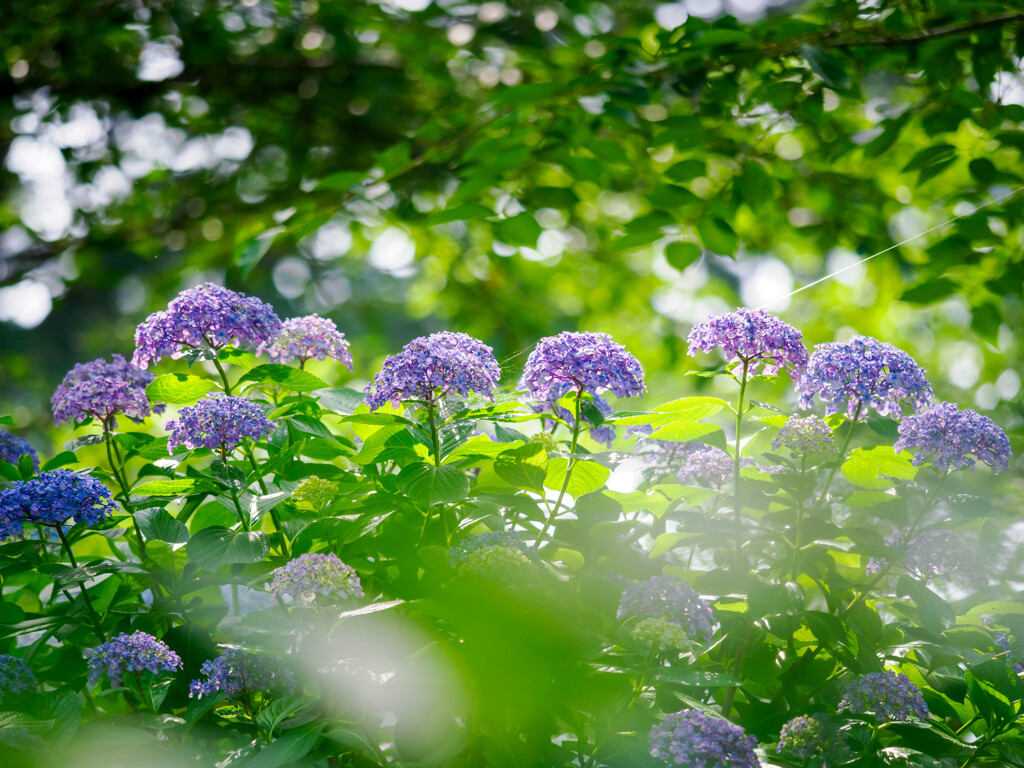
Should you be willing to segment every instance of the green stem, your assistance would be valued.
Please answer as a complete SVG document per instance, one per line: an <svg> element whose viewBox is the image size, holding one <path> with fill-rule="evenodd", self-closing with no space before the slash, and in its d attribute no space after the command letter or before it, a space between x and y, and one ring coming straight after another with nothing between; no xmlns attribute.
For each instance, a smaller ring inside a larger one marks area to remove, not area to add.
<svg viewBox="0 0 1024 768"><path fill-rule="evenodd" d="M742 542L744 535L741 514L742 503L741 494L741 442L742 420L744 412L744 402L749 366L749 361L743 360L742 376L740 382L740 389L736 417L736 427L734 461L734 492L735 496L734 505L735 551L734 565L737 572L743 570Z"/></svg>
<svg viewBox="0 0 1024 768"><path fill-rule="evenodd" d="M838 455L837 462L830 470L818 501L818 506L823 505L827 497L827 493L838 469L846 459L847 451L850 443L862 409L862 403L858 402L853 416L850 422L850 426Z"/></svg>
<svg viewBox="0 0 1024 768"><path fill-rule="evenodd" d="M214 349L215 354L213 360L213 362L223 382L225 394L230 395L232 394L232 388L225 370L219 360L217 355L218 351Z"/></svg>
<svg viewBox="0 0 1024 768"><path fill-rule="evenodd" d="M428 401L428 415L432 441L435 467L441 467L441 453L439 437L435 419L435 404L433 400Z"/></svg>
<svg viewBox="0 0 1024 768"><path fill-rule="evenodd" d="M575 418L573 426L569 460L567 464L565 477L554 507L548 517L534 545L538 548L546 536L548 531L553 525L559 512L567 490L576 461L575 456L578 444L581 420L581 406L583 391L582 387L578 385L576 394L575 409Z"/></svg>
<svg viewBox="0 0 1024 768"><path fill-rule="evenodd" d="M101 643L106 642L106 638L101 627L100 619L96 611L88 594L84 581L78 581L82 596L93 623L94 629ZM64 533L62 526L59 525L55 527L61 540L72 567L77 570L78 564L73 554L71 546Z"/></svg>
<svg viewBox="0 0 1024 768"><path fill-rule="evenodd" d="M248 443L243 443L243 451L253 469L262 494L266 496L269 492L261 474L257 463L252 445ZM270 511L270 515L277 531L281 534L283 543L282 550L286 557L290 557L291 548L290 543L277 510L273 508Z"/></svg>
<svg viewBox="0 0 1024 768"><path fill-rule="evenodd" d="M146 561L146 552L145 541L141 530L130 509L130 491L123 473L124 462L116 445L113 440L109 422L104 421L104 438L108 460L113 474L119 486L122 504L131 519L138 543L140 559ZM115 454L118 459L115 463Z"/></svg>

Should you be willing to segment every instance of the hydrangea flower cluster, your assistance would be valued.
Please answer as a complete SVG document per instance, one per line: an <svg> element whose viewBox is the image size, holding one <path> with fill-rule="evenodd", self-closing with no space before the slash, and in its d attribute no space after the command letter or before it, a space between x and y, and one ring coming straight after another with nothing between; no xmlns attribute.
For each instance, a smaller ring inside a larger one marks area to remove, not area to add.
<svg viewBox="0 0 1024 768"><path fill-rule="evenodd" d="M783 724L777 749L778 754L789 754L797 760L805 763L812 760L823 758L835 749L833 742L835 729L816 717L798 716Z"/></svg>
<svg viewBox="0 0 1024 768"><path fill-rule="evenodd" d="M502 581L525 573L524 569L539 566L541 561L538 551L524 541L517 532L494 531L481 534L465 539L449 549L448 557L451 567L459 569L464 575L472 575L488 581Z"/></svg>
<svg viewBox="0 0 1024 768"><path fill-rule="evenodd" d="M36 679L33 673L24 660L7 654L0 654L0 704L8 697L22 695L34 689L36 685Z"/></svg>
<svg viewBox="0 0 1024 768"><path fill-rule="evenodd" d="M541 339L526 361L522 383L533 398L553 404L572 390L589 392L594 398L596 406L605 413L610 412L600 395L608 390L620 398L638 396L646 391L643 368L637 359L607 334L586 332L563 332L555 336Z"/></svg>
<svg viewBox="0 0 1024 768"><path fill-rule="evenodd" d="M989 418L969 409L960 410L955 403L943 402L918 415L910 415L898 425L900 437L894 446L894 451L910 450L914 452L913 463L916 467L928 461L941 472L967 467L974 472L976 460L984 462L996 473L1007 471L1012 457L1010 444L1005 432Z"/></svg>
<svg viewBox="0 0 1024 768"><path fill-rule="evenodd" d="M163 672L173 673L182 669L182 662L178 654L171 650L166 644L145 632L137 631L132 634L123 633L97 647L93 656L89 658L89 684L95 684L106 674L112 687L120 686L125 674L148 672L155 676Z"/></svg>
<svg viewBox="0 0 1024 768"><path fill-rule="evenodd" d="M339 361L351 371L353 364L348 342L343 333L339 331L333 320L313 314L303 317L298 317L285 320L281 330L273 342L265 347L268 357L275 363L288 363L298 359L301 368L311 357L322 361L329 358Z"/></svg>
<svg viewBox="0 0 1024 768"><path fill-rule="evenodd" d="M8 462L17 466L20 456L28 454L31 457L34 469L38 472L39 464L39 458L37 452L28 442L21 438L4 431L0 431L0 459Z"/></svg>
<svg viewBox="0 0 1024 768"><path fill-rule="evenodd" d="M400 353L386 358L381 371L376 374L373 382L365 388L367 405L373 412L389 402L396 406L401 402L408 399L433 402L452 392L466 398L472 391L489 398L500 377L500 369L491 347L465 333L442 332L418 338L405 345Z"/></svg>
<svg viewBox="0 0 1024 768"><path fill-rule="evenodd" d="M996 635L993 639L995 644L1007 655L1006 662L1012 665L1013 670L1018 674L1024 674L1024 666L1018 661L1010 657L1011 648L1008 636L1003 633Z"/></svg>
<svg viewBox="0 0 1024 768"><path fill-rule="evenodd" d="M850 712L854 714L873 713L876 722L905 721L912 715L922 720L928 718L929 712L920 692L906 675L890 670L885 672L869 673L854 681L849 687L839 703L839 712Z"/></svg>
<svg viewBox="0 0 1024 768"><path fill-rule="evenodd" d="M794 415L789 418L773 440L771 446L773 451L784 447L799 456L809 456L830 451L834 448L834 442L830 428L823 420L813 415L802 417Z"/></svg>
<svg viewBox="0 0 1024 768"><path fill-rule="evenodd" d="M292 560L284 566L276 570L270 589L277 600L286 596L304 602L312 602L317 595L344 600L354 597L363 597L364 593L359 579L354 569L344 563L334 554L306 553Z"/></svg>
<svg viewBox="0 0 1024 768"><path fill-rule="evenodd" d="M136 330L135 337L136 348L132 362L142 368L167 356L174 358L182 357L189 350L207 346L217 349L233 344L246 344L259 348L272 342L281 331L282 323L271 306L254 297L250 297L215 284L208 282L200 286L183 291L168 304L168 309L151 314Z"/></svg>
<svg viewBox="0 0 1024 768"><path fill-rule="evenodd" d="M709 642L714 634L715 618L708 603L687 584L682 584L670 576L660 575L647 580L629 585L622 594L617 619L667 619L682 629L688 639Z"/></svg>
<svg viewBox="0 0 1024 768"><path fill-rule="evenodd" d="M959 583L972 588L980 589L988 585L990 565L988 560L979 556L978 548L973 541L966 539L964 532L941 529L921 532L908 542L904 543L905 533L899 529L883 540L887 547L904 547L904 565L909 573L924 581L938 578ZM883 558L880 562L874 558L868 563L867 573L878 573L881 566L889 562Z"/></svg>
<svg viewBox="0 0 1024 768"><path fill-rule="evenodd" d="M907 353L890 344L866 336L855 336L844 342L831 342L817 345L809 360L805 373L799 383L801 408L812 408L815 394L825 403L828 414L844 412L851 418L868 408L874 408L880 415L899 420L906 404L918 413L927 407L933 392L924 372Z"/></svg>
<svg viewBox="0 0 1024 768"><path fill-rule="evenodd" d="M45 471L32 479L14 482L0 493L0 541L19 534L26 523L48 526L59 526L65 523L69 517L82 524L94 526L117 509L108 488L95 478L63 469Z"/></svg>
<svg viewBox="0 0 1024 768"><path fill-rule="evenodd" d="M337 486L332 482L316 476L310 476L303 479L293 490L291 494L291 500L294 504L308 507L316 512L320 512L332 503L338 492Z"/></svg>
<svg viewBox="0 0 1024 768"><path fill-rule="evenodd" d="M274 425L265 415L258 404L246 398L217 393L205 396L194 405L181 408L177 418L167 422L166 428L170 433L168 447L171 454L179 445L193 450L201 448L234 450L245 436L257 441L273 431Z"/></svg>
<svg viewBox="0 0 1024 768"><path fill-rule="evenodd" d="M65 376L51 398L51 406L56 424L82 421L88 418L95 418L114 427L116 423L113 417L120 413L133 421L140 422L150 415L151 407L146 391L147 386L156 376L130 363L121 355L115 353L109 362L102 358L86 363L76 364ZM157 405L151 409L157 413L163 412L163 405Z"/></svg>
<svg viewBox="0 0 1024 768"><path fill-rule="evenodd" d="M781 367L795 380L799 379L808 361L808 354L800 331L771 314L759 309L740 308L735 312L711 317L707 320L694 326L687 340L690 356L696 355L697 351L710 352L716 349L721 349L727 361L737 360L750 364L749 373L756 373L762 365L764 375L776 375Z"/></svg>
<svg viewBox="0 0 1024 768"><path fill-rule="evenodd" d="M652 728L649 734L650 755L672 766L681 766L687 768L760 768L755 751L758 742L742 728L724 719L714 717L695 710L686 710L668 716Z"/></svg>
<svg viewBox="0 0 1024 768"><path fill-rule="evenodd" d="M277 690L291 692L294 688L294 676L283 664L280 659L237 649L229 649L215 659L204 662L200 673L208 679L204 681L199 679L193 680L190 686L190 697L201 697L222 691L230 696L245 695L258 691L271 692Z"/></svg>
<svg viewBox="0 0 1024 768"><path fill-rule="evenodd" d="M689 485L701 483L715 487L720 487L733 478L735 472L734 459L721 449L713 446L701 446L686 453L684 462L676 474L678 482ZM747 458L741 458L741 467L753 465L753 461Z"/></svg>

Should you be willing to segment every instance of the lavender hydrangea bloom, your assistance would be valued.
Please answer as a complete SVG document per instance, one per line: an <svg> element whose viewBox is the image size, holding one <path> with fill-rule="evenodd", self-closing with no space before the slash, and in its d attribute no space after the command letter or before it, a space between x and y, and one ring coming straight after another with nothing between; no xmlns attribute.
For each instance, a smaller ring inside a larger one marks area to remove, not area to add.
<svg viewBox="0 0 1024 768"><path fill-rule="evenodd" d="M258 691L271 692L277 690L291 692L294 688L294 676L278 658L258 654L238 649L229 649L215 659L204 662L200 672L208 679L204 681L199 679L193 680L190 686L190 697L200 697L222 691L230 696L245 695Z"/></svg>
<svg viewBox="0 0 1024 768"><path fill-rule="evenodd" d="M851 418L869 408L873 408L881 415L901 419L903 406L908 404L916 413L926 409L933 393L923 371L910 355L894 346L866 336L855 336L844 342L833 342L817 345L799 383L801 408L811 408L816 394L825 402L827 413L832 414L843 411Z"/></svg>
<svg viewBox="0 0 1024 768"><path fill-rule="evenodd" d="M709 642L714 635L715 619L709 604L686 584L682 584L669 576L662 575L628 586L622 595L617 615L618 620L633 619L666 618L682 629L688 638Z"/></svg>
<svg viewBox="0 0 1024 768"><path fill-rule="evenodd" d="M922 720L928 718L929 712L920 692L906 675L890 670L885 672L869 673L856 680L850 685L839 704L839 711L856 714L873 713L876 722L905 721L912 715Z"/></svg>
<svg viewBox="0 0 1024 768"><path fill-rule="evenodd" d="M721 449L713 446L699 446L687 453L683 464L677 472L677 480L682 484L702 483L715 487L720 487L733 478L735 473L734 459ZM741 467L754 465L751 459L743 458L741 462Z"/></svg>
<svg viewBox="0 0 1024 768"><path fill-rule="evenodd" d="M258 404L243 397L220 394L212 394L204 397L194 405L181 408L177 418L167 422L166 429L171 433L168 442L169 451L173 453L176 448L182 445L189 449L207 448L231 451L246 437L258 440L273 432L274 424L268 420Z"/></svg>
<svg viewBox="0 0 1024 768"><path fill-rule="evenodd" d="M19 534L26 523L48 526L60 526L72 517L78 523L93 526L117 509L108 488L95 478L63 469L56 469L44 472L29 480L17 481L0 493L0 541Z"/></svg>
<svg viewBox="0 0 1024 768"><path fill-rule="evenodd" d="M908 573L926 582L938 578L957 583L977 590L989 585L990 560L980 555L977 542L964 532L945 529L925 531L916 535L909 542L905 542L905 533L900 529L884 539L885 545L893 548L904 547L904 564ZM889 561L884 558L880 561L872 557L867 568L867 573L876 573Z"/></svg>
<svg viewBox="0 0 1024 768"><path fill-rule="evenodd" d="M36 679L33 673L24 660L7 654L0 654L0 704L8 697L22 695L34 689L36 685Z"/></svg>
<svg viewBox="0 0 1024 768"><path fill-rule="evenodd" d="M833 450L834 444L831 431L826 423L816 416L799 417L795 415L790 417L773 440L771 446L773 451L785 448L800 456L808 456Z"/></svg>
<svg viewBox="0 0 1024 768"><path fill-rule="evenodd" d="M686 768L760 768L755 751L758 742L742 728L724 719L714 717L695 710L686 710L668 716L652 728L649 734L649 747L651 755L671 766L682 766Z"/></svg>
<svg viewBox="0 0 1024 768"><path fill-rule="evenodd" d="M115 415L122 414L136 422L140 422L150 415L151 410L160 414L164 407L161 403L151 408L146 391L146 386L155 379L155 375L129 363L122 355L115 354L109 363L102 358L86 363L76 364L66 375L51 397L51 406L56 424L67 422L79 422L91 417L96 418L112 427L116 427Z"/></svg>
<svg viewBox="0 0 1024 768"><path fill-rule="evenodd" d="M273 341L281 331L282 323L271 306L257 299L208 282L203 285L183 291L171 301L166 310L153 313L136 329L135 338L136 349L132 362L142 368L167 356L175 358L183 356L189 349L208 347L219 349L232 344L246 344L259 348Z"/></svg>
<svg viewBox="0 0 1024 768"><path fill-rule="evenodd" d="M452 392L464 397L475 391L489 398L500 377L500 369L490 346L464 333L441 332L425 337L420 337L406 344L399 354L386 358L381 371L376 374L372 383L366 387L366 403L372 412L389 402L395 405L408 399L434 402Z"/></svg>
<svg viewBox="0 0 1024 768"><path fill-rule="evenodd" d="M762 365L764 375L776 375L781 367L795 380L799 379L808 360L808 354L800 331L771 314L759 309L739 308L736 312L713 316L707 320L694 326L687 340L690 356L696 355L697 351L709 352L720 348L728 361L738 360L748 364L750 373L756 373Z"/></svg>
<svg viewBox="0 0 1024 768"><path fill-rule="evenodd" d="M148 672L155 676L163 672L174 673L182 668L182 662L179 656L164 643L151 635L141 631L137 631L132 634L123 633L97 647L93 656L89 658L88 664L90 671L89 684L95 684L106 674L112 687L120 686L125 674Z"/></svg>
<svg viewBox="0 0 1024 768"><path fill-rule="evenodd" d="M572 390L589 392L597 401L600 394L609 390L619 398L638 396L646 391L643 368L637 359L607 334L586 332L563 332L555 336L542 338L531 353L525 365L523 383L532 397L553 404Z"/></svg>
<svg viewBox="0 0 1024 768"><path fill-rule="evenodd" d="M354 569L344 563L334 554L307 553L299 556L284 566L276 570L270 589L277 600L285 596L305 602L312 602L316 595L344 600L354 597L363 597L363 590L359 579Z"/></svg>
<svg viewBox="0 0 1024 768"><path fill-rule="evenodd" d="M37 452L28 442L21 438L4 431L0 431L0 459L16 465L17 466L20 456L28 454L31 458L34 469L38 472L39 464L39 460Z"/></svg>
<svg viewBox="0 0 1024 768"><path fill-rule="evenodd" d="M333 320L313 314L308 316L292 318L285 321L279 334L272 343L266 346L267 355L273 362L286 363L298 360L301 366L312 357L322 361L329 358L339 361L351 371L354 365L344 333L339 332Z"/></svg>
<svg viewBox="0 0 1024 768"><path fill-rule="evenodd" d="M919 415L910 415L897 426L900 436L893 449L898 453L905 449L914 451L913 463L916 467L928 461L941 472L967 467L974 471L976 461L983 461L996 473L1007 471L1012 457L1010 444L1005 432L990 419L969 409L959 410L955 403L943 402Z"/></svg>

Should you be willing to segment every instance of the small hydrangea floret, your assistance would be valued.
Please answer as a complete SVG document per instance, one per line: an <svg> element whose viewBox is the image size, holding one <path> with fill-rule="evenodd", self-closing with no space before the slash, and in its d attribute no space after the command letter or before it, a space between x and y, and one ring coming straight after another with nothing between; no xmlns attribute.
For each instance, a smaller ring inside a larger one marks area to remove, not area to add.
<svg viewBox="0 0 1024 768"><path fill-rule="evenodd" d="M14 482L0 493L0 541L22 532L24 524L34 524L53 527L64 525L70 517L80 524L94 526L116 510L116 505L108 488L97 479L64 469L48 470L31 479Z"/></svg>
<svg viewBox="0 0 1024 768"><path fill-rule="evenodd" d="M274 363L288 363L298 360L301 366L310 359L325 360L329 358L340 362L352 371L353 363L348 342L343 333L339 331L333 320L313 314L303 317L291 318L283 322L282 329L273 342L266 346L267 355Z"/></svg>
<svg viewBox="0 0 1024 768"><path fill-rule="evenodd" d="M835 448L831 430L825 422L818 417L813 415L802 417L795 415L789 418L781 428L771 444L772 450L787 449L797 456L810 456L830 452Z"/></svg>
<svg viewBox="0 0 1024 768"><path fill-rule="evenodd" d="M406 400L415 400L431 404L450 394L466 397L475 392L489 398L500 377L500 369L491 347L465 333L442 332L418 338L405 345L400 353L386 358L381 369L366 388L366 403L372 412L389 402L395 406Z"/></svg>
<svg viewBox="0 0 1024 768"><path fill-rule="evenodd" d="M654 758L664 761L667 765L685 768L760 768L755 751L758 742L742 728L727 721L692 709L668 715L652 728L649 734L649 751Z"/></svg>
<svg viewBox="0 0 1024 768"><path fill-rule="evenodd" d="M0 703L4 703L7 698L25 694L35 689L36 685L36 679L33 673L25 661L17 657L6 654L0 654Z"/></svg>
<svg viewBox="0 0 1024 768"><path fill-rule="evenodd" d="M617 615L618 620L632 619L636 620L664 618L677 625L691 641L697 640L707 643L713 638L716 622L710 606L697 592L670 576L660 575L647 580L629 585L622 594Z"/></svg>
<svg viewBox="0 0 1024 768"><path fill-rule="evenodd" d="M274 424L266 418L260 406L247 398L222 394L212 394L204 397L193 406L186 406L180 410L177 418L167 422L166 428L170 433L168 448L172 454L180 445L190 449L208 448L214 450L233 451L244 438L259 440L274 431Z"/></svg>
<svg viewBox="0 0 1024 768"><path fill-rule="evenodd" d="M928 461L941 472L964 468L974 471L977 460L985 463L996 473L1007 471L1012 457L1010 443L1004 431L989 418L969 409L960 410L955 403L943 402L920 414L909 416L898 425L900 437L893 447L897 453L906 450L914 451L913 463L916 467Z"/></svg>
<svg viewBox="0 0 1024 768"><path fill-rule="evenodd" d="M856 680L850 685L839 704L839 711L854 714L873 714L875 722L906 721L911 715L923 720L928 717L929 712L919 690L906 675L890 670L883 672L869 673Z"/></svg>
<svg viewBox="0 0 1024 768"><path fill-rule="evenodd" d="M19 464L19 460L22 455L28 455L31 459L34 470L37 471L40 465L38 455L36 451L28 442L21 438L4 431L0 431L0 459L15 465Z"/></svg>
<svg viewBox="0 0 1024 768"><path fill-rule="evenodd" d="M194 679L190 686L190 697L201 697L223 692L232 697L247 695L257 692L272 692L281 691L290 693L294 688L294 676L283 664L280 659L237 649L229 649L215 659L204 662L201 668L201 673L206 679Z"/></svg>
<svg viewBox="0 0 1024 768"><path fill-rule="evenodd" d="M866 336L855 336L844 342L833 342L817 345L799 382L801 408L812 408L815 395L823 401L829 414L844 413L851 418L865 415L866 409L874 409L880 415L900 420L905 405L916 412L924 411L932 396L932 389L925 377L925 373L909 354L890 344Z"/></svg>
<svg viewBox="0 0 1024 768"><path fill-rule="evenodd" d="M56 424L67 422L80 422L90 418L95 418L111 428L116 426L115 415L123 415L135 422L140 422L150 415L151 410L161 414L164 406L159 404L151 408L145 388L155 379L155 375L129 363L122 355L114 354L109 362L102 358L86 363L76 364L66 375L51 397L51 406Z"/></svg>
<svg viewBox="0 0 1024 768"><path fill-rule="evenodd" d="M89 684L95 684L106 675L112 687L120 687L125 676L130 674L141 676L144 672L156 677L164 673L174 673L182 669L182 662L178 654L171 650L165 643L142 631L136 631L130 635L124 632L97 647L94 653L89 659Z"/></svg>
<svg viewBox="0 0 1024 768"><path fill-rule="evenodd" d="M727 361L739 361L747 365L748 373L755 374L760 370L765 375L776 375L782 368L795 380L799 380L808 360L808 354L800 331L771 314L759 309L740 308L735 312L714 316L694 326L687 340L690 355L695 355L698 351L709 352L720 348Z"/></svg>
<svg viewBox="0 0 1024 768"><path fill-rule="evenodd" d="M245 344L258 348L270 343L278 336L283 325L271 306L256 298L208 282L200 286L183 291L168 304L168 309L151 314L136 330L133 363L142 368L165 357L180 358L191 350L206 348L220 349L229 345Z"/></svg>
<svg viewBox="0 0 1024 768"><path fill-rule="evenodd" d="M311 602L318 596L343 600L364 595L360 581L354 569L342 562L335 554L308 553L299 556L284 566L276 570L270 589L277 600L286 597L296 601Z"/></svg>

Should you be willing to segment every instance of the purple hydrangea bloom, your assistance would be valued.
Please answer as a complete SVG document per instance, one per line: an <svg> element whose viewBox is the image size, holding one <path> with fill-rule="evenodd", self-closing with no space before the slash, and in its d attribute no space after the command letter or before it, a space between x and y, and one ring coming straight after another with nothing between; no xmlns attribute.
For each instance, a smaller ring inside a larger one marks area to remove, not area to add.
<svg viewBox="0 0 1024 768"><path fill-rule="evenodd" d="M232 291L222 286L207 282L203 285L183 291L169 303L168 309L151 314L136 330L135 337L136 348L132 363L144 368L166 356L181 357L190 349L209 347L219 349L232 344L246 344L259 348L274 341L283 325L271 306L254 297Z"/></svg>
<svg viewBox="0 0 1024 768"><path fill-rule="evenodd" d="M230 696L243 695L258 691L271 692L277 690L291 692L294 688L294 676L278 658L258 654L238 649L229 649L215 659L204 662L200 672L208 679L204 680L194 679L190 686L190 697L200 697L222 691Z"/></svg>
<svg viewBox="0 0 1024 768"><path fill-rule="evenodd" d="M817 345L799 383L801 408L811 408L816 394L826 403L827 413L832 414L843 411L852 419L860 410L861 416L867 408L874 408L880 415L900 419L904 404L919 412L926 409L933 393L923 371L909 354L890 344L866 336L855 336L844 342L833 342Z"/></svg>
<svg viewBox="0 0 1024 768"><path fill-rule="evenodd" d="M869 673L856 680L850 685L839 704L839 711L856 714L873 713L876 722L905 721L912 715L922 720L928 718L929 712L920 692L906 675L890 670L885 672Z"/></svg>
<svg viewBox="0 0 1024 768"><path fill-rule="evenodd" d="M996 635L993 639L995 644L1006 654L1006 662L1012 665L1014 671L1018 674L1024 674L1024 665L1017 661L1009 657L1011 650L1009 639L1006 634L1001 633Z"/></svg>
<svg viewBox="0 0 1024 768"><path fill-rule="evenodd" d="M465 333L441 332L417 338L405 345L399 354L386 358L381 371L376 374L372 383L366 387L366 403L372 412L389 402L396 406L404 400L436 401L452 392L466 398L473 391L488 397L500 378L500 369L491 347Z"/></svg>
<svg viewBox="0 0 1024 768"><path fill-rule="evenodd" d="M607 334L586 332L563 332L555 336L542 338L531 353L525 365L523 381L531 396L548 403L555 403L572 390L589 392L598 402L600 394L609 390L619 398L638 396L646 391L643 368L637 359Z"/></svg>
<svg viewBox="0 0 1024 768"><path fill-rule="evenodd" d="M23 524L38 524L46 526L61 526L72 516L77 523L93 526L117 509L108 488L95 478L63 469L45 471L32 479L14 482L0 493L0 541L22 532Z"/></svg>
<svg viewBox="0 0 1024 768"><path fill-rule="evenodd" d="M682 584L670 576L660 575L647 580L629 585L622 594L617 615L618 620L633 619L666 618L681 628L688 638L709 642L714 634L715 618L708 603L687 584Z"/></svg>
<svg viewBox="0 0 1024 768"><path fill-rule="evenodd" d="M93 417L114 427L116 423L112 417L120 413L136 422L140 422L150 415L151 408L146 391L147 386L156 376L130 363L121 355L115 353L109 363L102 358L86 363L78 363L66 375L51 397L51 406L56 424L67 422L78 422ZM162 413L163 405L157 405L151 409L157 413Z"/></svg>
<svg viewBox="0 0 1024 768"><path fill-rule="evenodd" d="M799 417L795 415L790 417L773 440L771 446L773 451L785 448L800 456L807 456L832 450L834 446L831 430L825 422L816 416Z"/></svg>
<svg viewBox="0 0 1024 768"><path fill-rule="evenodd" d="M989 584L990 561L980 555L978 543L962 531L940 529L921 532L906 543L904 531L898 530L884 539L885 546L904 549L904 564L908 573L926 582L938 578L957 583L976 589L981 589ZM884 558L880 561L872 557L866 569L868 573L876 573L889 561Z"/></svg>
<svg viewBox="0 0 1024 768"><path fill-rule="evenodd" d="M33 690L36 685L36 679L33 673L24 660L7 654L0 654L0 704L8 697L21 695Z"/></svg>
<svg viewBox="0 0 1024 768"><path fill-rule="evenodd" d="M799 761L804 762L817 758L818 761L837 748L834 743L835 728L827 724L817 717L798 716L785 723L781 729L777 752L789 754Z"/></svg>
<svg viewBox="0 0 1024 768"><path fill-rule="evenodd" d="M37 452L28 442L21 438L4 431L0 431L0 459L8 462L17 466L20 456L28 454L31 457L34 469L38 472L39 464L39 460Z"/></svg>
<svg viewBox="0 0 1024 768"><path fill-rule="evenodd" d="M344 333L339 332L333 320L313 314L308 316L292 318L284 321L281 331L274 341L265 348L269 358L274 362L287 363L298 359L300 366L313 357L321 361L329 358L339 361L351 371L354 365Z"/></svg>
<svg viewBox="0 0 1024 768"><path fill-rule="evenodd" d="M270 589L277 599L286 596L311 603L315 596L333 597L343 600L355 597L363 597L363 590L359 579L354 569L343 563L335 554L306 553L292 560L284 566L276 570Z"/></svg>
<svg viewBox="0 0 1024 768"><path fill-rule="evenodd" d="M808 361L808 355L801 332L773 315L759 309L739 308L736 312L713 316L707 320L694 326L688 338L689 354L695 356L697 351L710 352L716 349L721 349L727 361L737 360L749 364L749 373L756 373L762 365L764 375L776 375L781 367L795 380L799 379Z"/></svg>
<svg viewBox="0 0 1024 768"><path fill-rule="evenodd" d="M132 634L123 633L97 647L88 662L90 671L89 684L95 684L106 674L112 687L120 686L125 674L148 672L155 676L163 672L174 673L182 668L182 662L179 656L164 643L151 635L141 631L137 631Z"/></svg>
<svg viewBox="0 0 1024 768"><path fill-rule="evenodd" d="M715 487L720 487L730 480L734 478L735 470L734 459L721 449L713 446L700 445L686 454L684 461L676 475L678 482L689 485L701 483ZM751 459L743 458L741 462L741 467L754 465Z"/></svg>
<svg viewBox="0 0 1024 768"><path fill-rule="evenodd" d="M742 728L724 719L711 716L695 710L686 710L668 716L652 728L649 735L650 754L671 766L682 766L686 768L760 768L755 751L758 742Z"/></svg>
<svg viewBox="0 0 1024 768"><path fill-rule="evenodd" d="M172 454L176 448L182 445L189 449L205 448L229 451L234 450L245 436L257 441L273 431L274 423L268 420L258 404L243 397L220 394L212 394L204 397L194 405L181 408L177 418L167 422L166 428L171 434L167 445Z"/></svg>
<svg viewBox="0 0 1024 768"><path fill-rule="evenodd" d="M893 449L898 453L905 449L914 451L913 463L916 467L928 461L941 472L967 467L974 471L975 461L981 461L991 467L995 473L1007 471L1012 457L1010 444L1005 432L989 418L969 409L959 410L955 403L943 402L921 414L908 416L898 427L900 437Z"/></svg>

